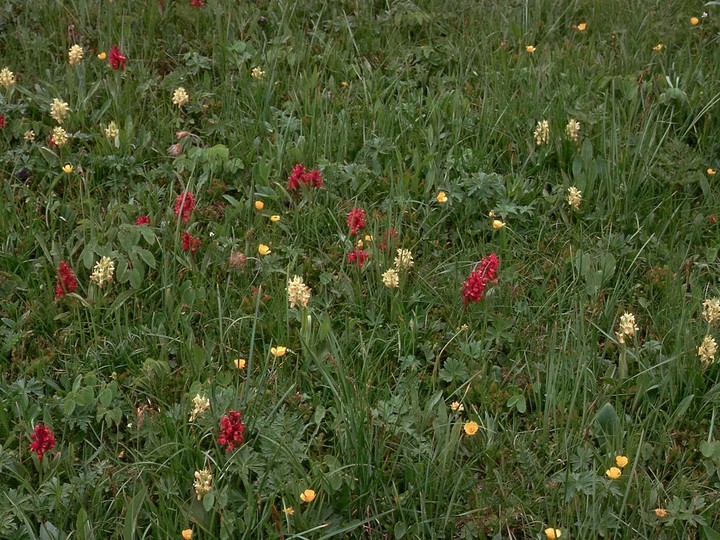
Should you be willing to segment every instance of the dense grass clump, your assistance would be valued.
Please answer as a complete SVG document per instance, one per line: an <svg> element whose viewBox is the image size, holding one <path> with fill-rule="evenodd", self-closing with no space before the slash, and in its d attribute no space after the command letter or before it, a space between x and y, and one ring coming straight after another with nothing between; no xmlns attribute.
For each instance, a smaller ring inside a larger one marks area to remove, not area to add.
<svg viewBox="0 0 720 540"><path fill-rule="evenodd" d="M720 7L717 2L535 1L399 1L5 0L0 18L0 539L237 538L720 538L717 343L720 337L720 173Z"/></svg>

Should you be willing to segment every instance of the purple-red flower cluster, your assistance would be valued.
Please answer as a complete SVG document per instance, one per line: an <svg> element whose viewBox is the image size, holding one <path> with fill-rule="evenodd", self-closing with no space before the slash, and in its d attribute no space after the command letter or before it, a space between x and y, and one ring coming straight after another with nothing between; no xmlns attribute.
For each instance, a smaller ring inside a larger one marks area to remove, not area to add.
<svg viewBox="0 0 720 540"><path fill-rule="evenodd" d="M39 460L42 460L44 453L54 448L56 443L52 430L48 427L42 424L37 424L31 436L32 442L30 446L31 450L35 452Z"/></svg>
<svg viewBox="0 0 720 540"><path fill-rule="evenodd" d="M202 243L202 242L194 237L190 233L184 232L182 236L182 248L184 252L189 250L194 254L198 250Z"/></svg>
<svg viewBox="0 0 720 540"><path fill-rule="evenodd" d="M0 115L0 129L6 127L6 122L5 118L1 113Z"/></svg>
<svg viewBox="0 0 720 540"><path fill-rule="evenodd" d="M322 176L320 170L316 169L309 171L301 164L297 164L293 169L292 173L288 178L288 189L291 191L295 191L299 188L301 184L306 184L317 188L322 187L323 183Z"/></svg>
<svg viewBox="0 0 720 540"><path fill-rule="evenodd" d="M357 264L360 269L369 258L369 253L365 251L360 247L356 247L353 251L349 253L347 257L348 263Z"/></svg>
<svg viewBox="0 0 720 540"><path fill-rule="evenodd" d="M365 226L366 222L366 214L364 210L356 207L352 208L348 215L347 223L350 228L350 234L356 234Z"/></svg>
<svg viewBox="0 0 720 540"><path fill-rule="evenodd" d="M194 7L201 7L205 6L205 4L204 0L191 0L191 6Z"/></svg>
<svg viewBox="0 0 720 540"><path fill-rule="evenodd" d="M55 293L55 299L58 299L67 294L75 292L78 286L78 282L74 273L66 261L60 261L57 271Z"/></svg>
<svg viewBox="0 0 720 540"><path fill-rule="evenodd" d="M241 411L235 411L230 409L227 414L222 417L220 421L220 433L217 440L218 444L225 446L228 452L232 451L235 447L240 447L244 441L245 426L242 422L242 415Z"/></svg>
<svg viewBox="0 0 720 540"><path fill-rule="evenodd" d="M497 275L499 264L499 259L495 253L491 253L490 255L481 259L476 268L463 283L462 297L465 305L471 302L480 302L488 283L493 283L497 282Z"/></svg>
<svg viewBox="0 0 720 540"><path fill-rule="evenodd" d="M195 207L195 198L192 193L184 191L177 197L175 207L175 215L182 219L183 223L187 224L190 218L190 216Z"/></svg>
<svg viewBox="0 0 720 540"><path fill-rule="evenodd" d="M122 53L120 49L117 45L113 45L109 52L108 58L108 62L114 71L119 69L125 71L125 66L127 59Z"/></svg>
<svg viewBox="0 0 720 540"><path fill-rule="evenodd" d="M149 216L145 215L141 215L136 219L135 224L139 226L144 225L150 225L150 220Z"/></svg>

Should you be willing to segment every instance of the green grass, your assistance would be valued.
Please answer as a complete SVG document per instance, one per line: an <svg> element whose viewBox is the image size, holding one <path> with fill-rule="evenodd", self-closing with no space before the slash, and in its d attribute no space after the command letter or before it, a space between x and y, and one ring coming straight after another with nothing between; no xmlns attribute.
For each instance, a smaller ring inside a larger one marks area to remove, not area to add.
<svg viewBox="0 0 720 540"><path fill-rule="evenodd" d="M0 190L0 539L178 538L189 528L195 538L545 538L548 526L562 530L562 538L720 539L719 366L700 362L698 348L707 334L720 340L720 329L702 318L704 300L720 296L718 244L720 145L720 8L698 2L456 1L209 1L203 8L179 1L8 0L0 11L0 67L15 72L15 85L0 88ZM482 258L494 251L500 259L499 278L478 303L463 304L462 284ZM229 453L217 442L222 415L241 409L246 432L243 446ZM69 103L67 146L51 146L50 103L56 98ZM296 163L322 170L323 188L289 191L287 179ZM399 248L411 250L415 261L394 289L382 284ZM38 461L29 437L40 422L52 428L57 444ZM286 282L298 274L313 291L307 308L289 306ZM54 298L59 261L67 261L78 279L76 292ZM114 279L101 288L89 278L103 255L115 261ZM634 313L639 331L622 346L615 334L623 312ZM174 215L176 199L185 190L198 202L186 225ZM117 44L127 58L126 70L115 71L96 55ZM358 235L350 235L346 219L353 206L365 209L368 222ZM193 473L205 468L213 474L211 490L197 500ZM359 239L370 256L362 269L346 260ZM617 481L605 476L618 454L630 458ZM549 144L536 145L533 132L542 119L550 124ZM189 422L195 395L208 397L210 409ZM84 47L83 61L70 67L67 54L73 43ZM174 90L182 85L191 99L182 109L171 102ZM181 249L185 231L203 243L195 253ZM579 211L566 202L571 185L583 191ZM577 142L564 133L571 117L581 122ZM120 135L108 140L103 130L114 120ZM299 498L306 488L317 493L312 503ZM139 215L150 216L150 226L133 225ZM474 436L463 429L471 420L479 426Z"/></svg>

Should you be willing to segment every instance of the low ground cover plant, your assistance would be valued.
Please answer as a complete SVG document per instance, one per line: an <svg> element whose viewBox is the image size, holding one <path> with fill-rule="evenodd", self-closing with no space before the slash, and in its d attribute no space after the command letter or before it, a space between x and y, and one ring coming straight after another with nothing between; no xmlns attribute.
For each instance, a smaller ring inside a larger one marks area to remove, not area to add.
<svg viewBox="0 0 720 540"><path fill-rule="evenodd" d="M6 0L0 18L0 539L235 538L720 538L717 341L720 337L719 229L720 197L720 7L717 2L580 2L376 1L72 0Z"/></svg>

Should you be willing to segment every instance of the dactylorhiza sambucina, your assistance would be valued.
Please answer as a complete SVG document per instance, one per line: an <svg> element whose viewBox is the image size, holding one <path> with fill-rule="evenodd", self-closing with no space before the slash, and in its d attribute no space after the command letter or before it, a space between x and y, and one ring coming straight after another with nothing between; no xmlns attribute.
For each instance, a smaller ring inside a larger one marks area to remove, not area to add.
<svg viewBox="0 0 720 540"><path fill-rule="evenodd" d="M69 104L57 98L54 98L51 104L50 109L50 115L58 124L62 124L66 118L69 110Z"/></svg>
<svg viewBox="0 0 720 540"><path fill-rule="evenodd" d="M625 312L620 318L618 329L619 330L615 333L619 343L624 344L625 342L625 338L628 337L633 338L636 332L639 328L635 323L635 316L631 313Z"/></svg>
<svg viewBox="0 0 720 540"><path fill-rule="evenodd" d="M710 335L706 335L703 340L698 350L698 356L700 357L701 361L707 364L714 362L717 351L717 344L714 338Z"/></svg>
<svg viewBox="0 0 720 540"><path fill-rule="evenodd" d="M549 142L550 133L549 122L546 120L542 120L537 123L536 128L533 134L535 139L536 145L548 144Z"/></svg>
<svg viewBox="0 0 720 540"><path fill-rule="evenodd" d="M205 395L197 394L193 399L193 408L190 414L189 421L191 422L195 421L198 417L203 416L210 407L210 401Z"/></svg>
<svg viewBox="0 0 720 540"><path fill-rule="evenodd" d="M105 283L110 283L113 278L115 269L113 260L106 256L103 256L95 265L93 271L90 277L91 281L96 283L101 289Z"/></svg>
<svg viewBox="0 0 720 540"><path fill-rule="evenodd" d="M195 491L197 500L201 500L205 495L211 491L213 476L211 472L206 468L194 472L194 482L193 486Z"/></svg>
<svg viewBox="0 0 720 540"><path fill-rule="evenodd" d="M287 289L289 303L291 308L298 306L303 307L307 307L311 294L311 289L306 285L301 277L296 275L288 282Z"/></svg>

